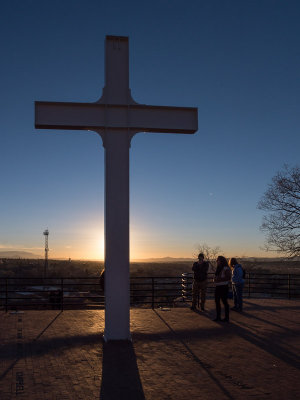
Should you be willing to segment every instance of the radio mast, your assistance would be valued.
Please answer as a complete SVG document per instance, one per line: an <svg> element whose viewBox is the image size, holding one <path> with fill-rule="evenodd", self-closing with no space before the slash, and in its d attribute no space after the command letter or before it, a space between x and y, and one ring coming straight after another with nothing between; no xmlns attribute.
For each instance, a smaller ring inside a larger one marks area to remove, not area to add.
<svg viewBox="0 0 300 400"><path fill-rule="evenodd" d="M44 271L44 278L48 277L47 276L48 262L48 251L49 253L48 242L49 231L47 228L43 233L43 234L45 237L45 254Z"/></svg>

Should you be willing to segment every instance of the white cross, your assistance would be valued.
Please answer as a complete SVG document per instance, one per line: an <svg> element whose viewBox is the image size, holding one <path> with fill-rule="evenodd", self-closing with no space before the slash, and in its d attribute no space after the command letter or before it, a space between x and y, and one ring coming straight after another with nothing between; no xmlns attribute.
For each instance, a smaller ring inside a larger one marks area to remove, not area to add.
<svg viewBox="0 0 300 400"><path fill-rule="evenodd" d="M130 340L130 298L129 275L129 150L132 137L139 132L194 133L198 130L197 113L197 108L190 108L158 106L149 106L136 103L132 98L129 86L129 48L128 37L106 36L105 83L102 97L96 103L35 102L35 128L42 129L53 129L90 130L98 132L102 138L105 151L105 292L106 299L105 314L105 327L104 336L105 340Z"/></svg>

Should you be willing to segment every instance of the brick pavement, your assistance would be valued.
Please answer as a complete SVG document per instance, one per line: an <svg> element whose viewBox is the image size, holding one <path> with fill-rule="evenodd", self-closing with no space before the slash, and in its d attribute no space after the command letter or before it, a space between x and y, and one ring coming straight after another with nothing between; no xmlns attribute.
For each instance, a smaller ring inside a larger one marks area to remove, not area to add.
<svg viewBox="0 0 300 400"><path fill-rule="evenodd" d="M300 334L299 319L300 302L288 300L250 300L245 300L245 312L241 314L231 312L231 324L213 322L214 304L210 299L207 303L207 313L192 312L187 308L176 308L168 310L131 309L132 343L103 343L104 312L87 310L49 311L0 312L0 399L56 400L99 399L107 400L126 399L142 400L233 399L300 399L300 375L299 366Z"/></svg>

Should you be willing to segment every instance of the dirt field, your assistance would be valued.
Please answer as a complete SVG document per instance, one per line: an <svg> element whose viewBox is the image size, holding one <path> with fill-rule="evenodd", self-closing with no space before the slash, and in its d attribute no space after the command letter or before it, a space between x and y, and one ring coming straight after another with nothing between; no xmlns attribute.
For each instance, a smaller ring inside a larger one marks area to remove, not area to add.
<svg viewBox="0 0 300 400"><path fill-rule="evenodd" d="M49 260L48 272L47 277L79 277L98 276L104 267L104 263L100 261L54 260ZM130 269L131 276L180 276L185 272L192 272L193 261L175 261L171 262L131 262ZM42 277L44 272L44 260L7 259L0 263L0 277ZM277 260L268 262L257 259L250 261L242 261L242 264L246 271L251 272L289 273L300 274L300 261L287 261Z"/></svg>
<svg viewBox="0 0 300 400"><path fill-rule="evenodd" d="M192 268L193 262L174 262L170 263L131 263L131 276L181 276L182 273L187 272L192 272ZM267 262L263 261L243 261L242 264L247 272L264 272L273 273L300 274L300 261L271 261Z"/></svg>

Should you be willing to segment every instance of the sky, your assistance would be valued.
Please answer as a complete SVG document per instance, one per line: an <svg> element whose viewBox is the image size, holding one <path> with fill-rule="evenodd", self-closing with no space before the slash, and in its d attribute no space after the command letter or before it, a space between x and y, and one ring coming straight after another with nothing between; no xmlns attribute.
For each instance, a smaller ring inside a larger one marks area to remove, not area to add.
<svg viewBox="0 0 300 400"><path fill-rule="evenodd" d="M219 246L224 256L273 256L262 250L264 235L260 229L263 212L257 209L257 204L276 173L286 164L292 166L299 165L300 133L299 88L300 56L300 2L289 0L153 0L149 1L95 0L12 0L1 2L0 13L1 60L0 67L0 169L1 173L0 208L0 250L21 250L43 255L44 241L43 230L49 228L49 258L104 259L104 151L100 136L94 132L80 131L36 130L34 126L34 101L96 102L101 96L104 80L104 41L106 35L129 36L130 84L133 99L142 104L198 108L198 132L193 135L177 134L139 133L133 138L130 151L130 247L131 259L163 257L194 257L199 245L205 243L211 247Z"/></svg>

